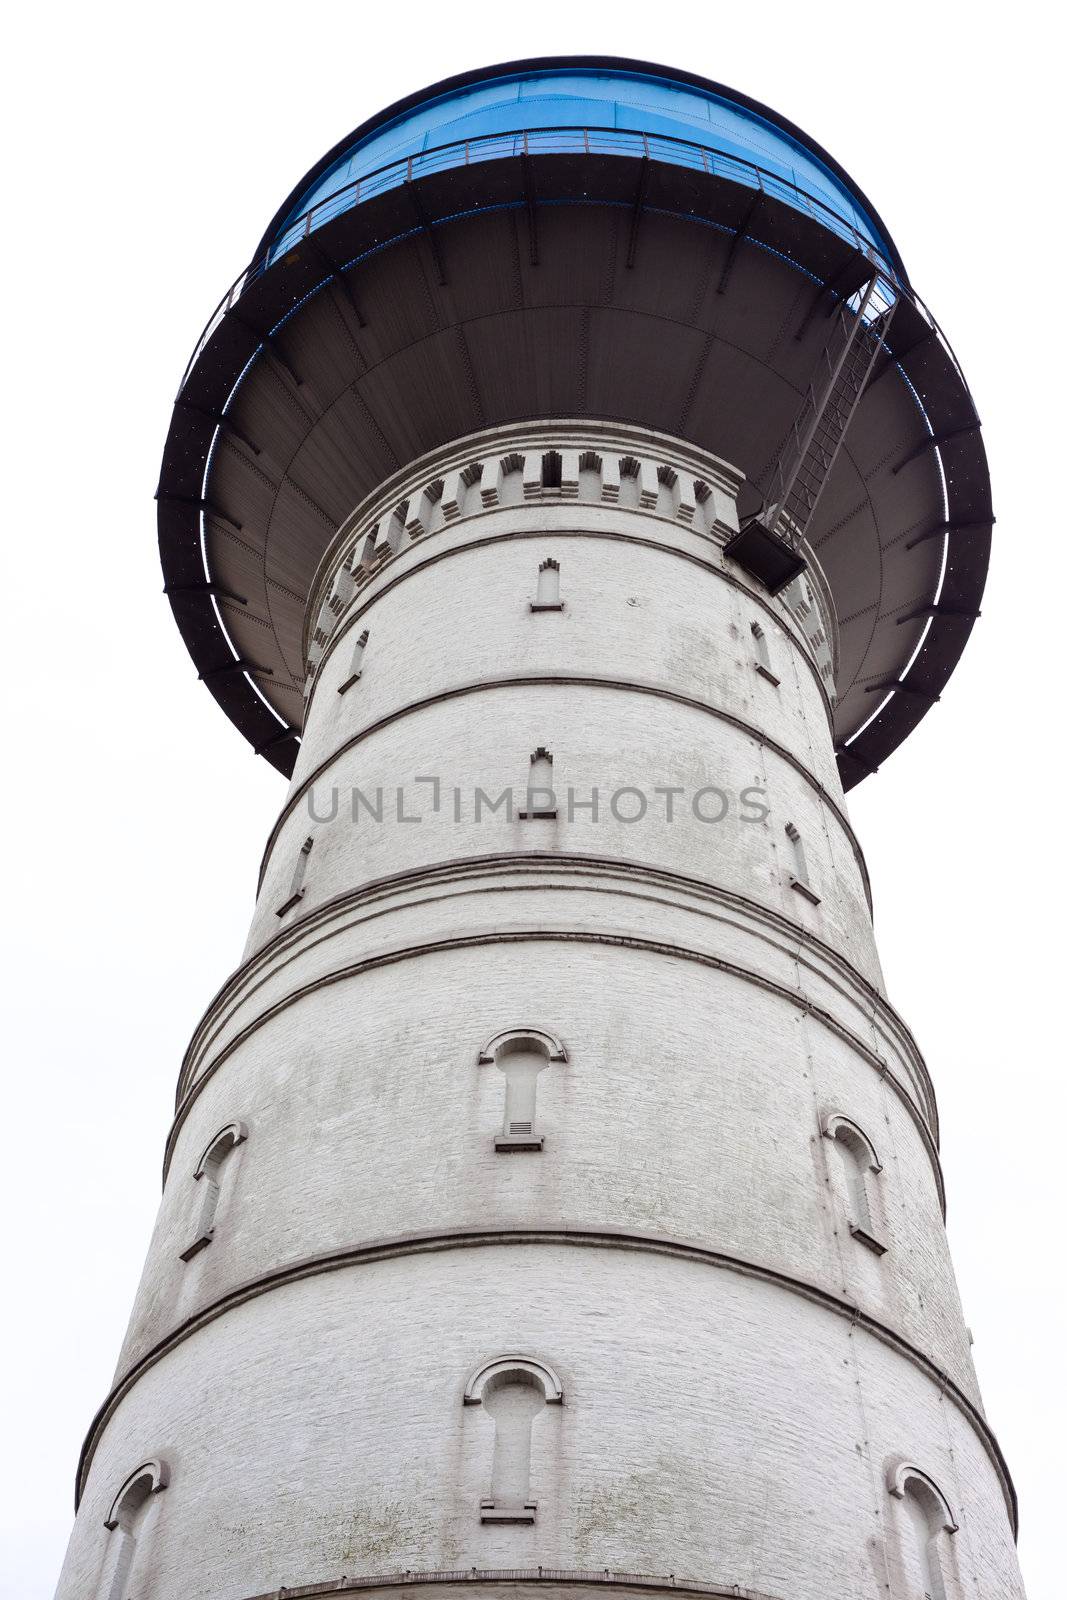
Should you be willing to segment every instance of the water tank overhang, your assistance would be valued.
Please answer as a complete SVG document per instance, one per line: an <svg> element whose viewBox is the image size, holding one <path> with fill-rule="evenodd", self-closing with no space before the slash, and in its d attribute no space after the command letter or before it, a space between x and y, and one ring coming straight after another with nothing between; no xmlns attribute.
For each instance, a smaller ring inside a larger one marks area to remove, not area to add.
<svg viewBox="0 0 1067 1600"><path fill-rule="evenodd" d="M524 150L521 145L490 160L435 169L339 211L292 248L244 273L204 330L176 402L160 480L159 535L168 596L201 677L257 751L286 773L295 759L301 701L303 608L317 564L334 531L362 498L407 463L454 438L524 418L598 417L677 436L737 465L760 495L822 345L826 316L868 267L866 250L772 189L757 195L723 173L600 147ZM977 414L953 352L904 278L889 354L873 373L809 532L840 619L843 663L835 729L846 788L874 770L934 703L957 662L979 608L994 518ZM288 200L264 238L289 217Z"/></svg>

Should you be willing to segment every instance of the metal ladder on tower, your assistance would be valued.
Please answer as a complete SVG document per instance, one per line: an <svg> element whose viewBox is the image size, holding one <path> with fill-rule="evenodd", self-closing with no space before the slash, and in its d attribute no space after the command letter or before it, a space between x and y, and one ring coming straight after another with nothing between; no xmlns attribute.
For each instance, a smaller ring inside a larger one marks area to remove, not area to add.
<svg viewBox="0 0 1067 1600"><path fill-rule="evenodd" d="M806 393L772 471L771 488L761 515L749 519L724 547L724 554L739 562L774 594L787 586L807 565L800 547L874 364L883 349L898 300L898 289L874 267L866 285L836 307L833 327L807 387Z"/></svg>

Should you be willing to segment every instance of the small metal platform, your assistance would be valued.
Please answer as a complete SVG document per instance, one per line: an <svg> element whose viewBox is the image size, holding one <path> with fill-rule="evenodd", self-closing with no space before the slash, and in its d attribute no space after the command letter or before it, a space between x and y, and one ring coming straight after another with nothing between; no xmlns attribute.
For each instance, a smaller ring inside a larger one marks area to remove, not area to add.
<svg viewBox="0 0 1067 1600"><path fill-rule="evenodd" d="M772 596L777 594L805 570L808 564L799 552L759 518L753 517L745 521L738 532L724 545L723 552L727 558L735 561L762 584Z"/></svg>

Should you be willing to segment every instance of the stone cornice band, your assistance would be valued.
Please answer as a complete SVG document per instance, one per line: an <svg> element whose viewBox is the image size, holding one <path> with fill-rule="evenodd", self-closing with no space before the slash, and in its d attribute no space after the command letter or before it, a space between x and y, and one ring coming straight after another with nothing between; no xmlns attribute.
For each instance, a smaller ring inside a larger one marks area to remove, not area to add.
<svg viewBox="0 0 1067 1600"><path fill-rule="evenodd" d="M798 1295L858 1327L912 1363L952 1401L983 1443L1000 1481L1013 1534L1017 1537L1018 1513L1014 1487L996 1438L978 1409L944 1371L900 1335L853 1304L811 1284L768 1267L667 1236L618 1229L557 1227L476 1228L407 1234L299 1260L248 1281L192 1315L146 1353L116 1383L94 1417L80 1455L76 1480L75 1509L79 1506L96 1446L110 1417L143 1374L196 1332L239 1306L273 1290L321 1274L405 1256L447 1250L501 1246L564 1245L581 1248L617 1248L673 1256L751 1277Z"/></svg>
<svg viewBox="0 0 1067 1600"><path fill-rule="evenodd" d="M337 747L292 790L269 835L261 863L257 887L261 890L269 858L282 828L302 798L340 757L394 722L439 704L496 689L520 687L581 687L650 695L695 710L727 723L786 762L811 786L835 817L853 851L860 873L869 910L873 910L869 879L862 850L845 812L825 787L796 756L752 724L713 705L662 686L636 680L607 677L592 674L540 673L503 675L452 687L410 702L371 722Z"/></svg>
<svg viewBox="0 0 1067 1600"><path fill-rule="evenodd" d="M713 955L674 943L583 930L531 929L505 932L462 935L383 951L335 970L293 990L254 1019L220 1050L190 1085L176 1111L165 1146L163 1177L166 1181L178 1134L200 1091L238 1047L268 1021L311 993L371 970L429 954L510 943L549 942L596 944L637 949L690 961L723 971L775 994L816 1019L848 1043L897 1094L914 1121L931 1161L942 1213L946 1212L943 1179L934 1139L913 1099L886 1061L836 1017L807 998L768 977Z"/></svg>
<svg viewBox="0 0 1067 1600"><path fill-rule="evenodd" d="M348 1577L292 1587L288 1585L246 1598L250 1600L317 1600L321 1597L349 1594L381 1589L400 1589L423 1584L463 1585L483 1583L541 1584L577 1586L608 1586L647 1592L672 1592L684 1595L698 1595L710 1600L778 1600L775 1596L733 1584L706 1583L666 1576L631 1573L611 1570L559 1569L549 1567L523 1568L472 1568L399 1572L359 1577Z"/></svg>
<svg viewBox="0 0 1067 1600"><path fill-rule="evenodd" d="M176 1108L180 1104L192 1074L192 1064L217 1012L243 982L345 909L373 903L394 892L463 881L481 873L543 872L549 867L553 873L617 878L626 883L645 884L697 896L715 906L740 912L773 929L792 945L810 946L883 1017L890 1030L897 1034L912 1060L928 1106L935 1147L938 1124L935 1093L924 1060L910 1028L884 995L836 949L771 907L703 879L692 878L661 867L624 858L530 850L448 860L383 876L325 901L277 933L249 957L223 983L205 1009L186 1050L178 1078Z"/></svg>

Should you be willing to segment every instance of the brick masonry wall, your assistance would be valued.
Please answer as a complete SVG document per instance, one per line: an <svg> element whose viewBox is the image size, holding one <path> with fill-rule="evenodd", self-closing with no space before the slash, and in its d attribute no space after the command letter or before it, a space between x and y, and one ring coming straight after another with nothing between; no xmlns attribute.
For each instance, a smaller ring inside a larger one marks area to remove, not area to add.
<svg viewBox="0 0 1067 1600"><path fill-rule="evenodd" d="M349 595L318 655L302 754L268 851L245 961L210 1006L183 1063L162 1204L110 1400L89 1437L83 1496L57 1600L106 1600L115 1546L103 1523L122 1480L146 1458L165 1460L171 1481L140 1513L128 1600L243 1600L293 1586L407 1571L541 1568L647 1574L790 1600L921 1599L913 1529L889 1482L902 1459L930 1475L959 1528L937 1536L947 1600L1020 1595L1003 1466L983 1419L944 1231L933 1097L920 1053L883 994L862 863L836 777L824 679L790 606L757 593L721 553L732 513L719 470L715 530L675 526L659 504L516 503L513 485L471 519L404 546ZM531 1440L532 1525L482 1524L492 1467L493 1419L463 1393L481 1362L518 1351L558 1372L565 1400L538 1413ZM537 1077L537 1150L499 1154L505 1075L482 1049L502 1029L543 1028L566 1052ZM556 819L473 818L473 789L522 791L536 747L551 749ZM839 1145L825 1134L835 1113L862 1129L878 1160L866 1178L873 1243L858 1238ZM217 1131L236 1122L246 1135L220 1167L211 1241L191 1257L206 1184L194 1176ZM559 561L563 611L531 612L541 561ZM610 795L622 786L645 790L649 811L636 823L611 814ZM712 785L729 800L721 823L698 820L690 797ZM383 821L351 821L350 789L385 795ZM787 821L801 831L812 896L799 892ZM757 670L752 621L760 621L777 684ZM583 802L598 787L602 814L567 816L567 787ZM280 918L306 838L313 839L298 897ZM359 679L342 692L361 630L370 630ZM758 788L767 816L744 817L740 790ZM654 788L679 786L672 822ZM397 784L421 822L396 819ZM440 809L413 779L440 778Z"/></svg>

